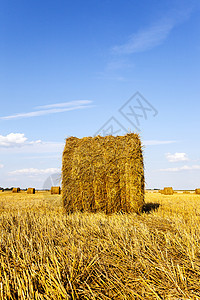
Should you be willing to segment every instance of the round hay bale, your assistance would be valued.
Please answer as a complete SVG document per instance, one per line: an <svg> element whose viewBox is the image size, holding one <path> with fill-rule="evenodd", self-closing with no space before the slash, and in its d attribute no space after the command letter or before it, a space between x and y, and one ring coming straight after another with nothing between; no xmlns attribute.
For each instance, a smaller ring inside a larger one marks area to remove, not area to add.
<svg viewBox="0 0 200 300"><path fill-rule="evenodd" d="M138 135L133 133L123 136L107 136L85 137L81 139L74 137L67 138L65 147L63 152L62 171L62 194L63 202L66 212L84 211L93 212L102 211L108 214L121 211L128 212L141 212L144 202L144 174L142 148L140 139Z"/></svg>

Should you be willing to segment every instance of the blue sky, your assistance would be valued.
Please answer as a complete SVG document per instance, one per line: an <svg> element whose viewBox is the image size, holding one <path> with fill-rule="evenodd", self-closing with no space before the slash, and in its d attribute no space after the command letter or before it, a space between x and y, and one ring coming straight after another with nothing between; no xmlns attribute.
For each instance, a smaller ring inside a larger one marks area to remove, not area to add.
<svg viewBox="0 0 200 300"><path fill-rule="evenodd" d="M139 132L144 148L145 179L147 188L161 188L165 186L172 186L176 189L193 189L199 187L200 169L199 113L200 77L200 5L198 0L152 1L105 0L67 1L10 0L0 2L0 99L1 103L0 120L0 186L7 187L13 186L42 188L46 179L52 174L59 174L61 168L62 152L65 140L69 136L92 136L98 133L104 134L110 131L120 134L128 132Z"/></svg>

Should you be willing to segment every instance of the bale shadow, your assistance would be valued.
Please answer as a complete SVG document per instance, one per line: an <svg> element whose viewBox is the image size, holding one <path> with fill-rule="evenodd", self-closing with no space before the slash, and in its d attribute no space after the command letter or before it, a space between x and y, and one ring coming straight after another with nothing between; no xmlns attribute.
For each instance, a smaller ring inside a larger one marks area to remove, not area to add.
<svg viewBox="0 0 200 300"><path fill-rule="evenodd" d="M153 211L154 211L159 208L160 204L158 203L148 203L144 204L142 209L142 213L149 213Z"/></svg>

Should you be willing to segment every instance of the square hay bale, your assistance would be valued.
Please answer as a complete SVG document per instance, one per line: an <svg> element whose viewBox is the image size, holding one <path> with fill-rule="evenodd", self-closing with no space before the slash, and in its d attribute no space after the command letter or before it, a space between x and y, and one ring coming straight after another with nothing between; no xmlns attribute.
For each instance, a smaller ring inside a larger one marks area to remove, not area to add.
<svg viewBox="0 0 200 300"><path fill-rule="evenodd" d="M166 195L173 195L174 192L172 187L164 187L163 194Z"/></svg>
<svg viewBox="0 0 200 300"><path fill-rule="evenodd" d="M71 213L77 211L81 211L94 212L101 211L108 214L121 211L128 212L135 212L140 213L144 204L144 174L142 148L140 139L138 135L133 133L123 136L107 136L85 137L81 139L74 137L70 137L66 139L66 144L63 152L62 171L62 196L64 207L67 213Z"/></svg>
<svg viewBox="0 0 200 300"><path fill-rule="evenodd" d="M58 186L54 187L51 187L51 194L61 194L61 191L60 186L56 187Z"/></svg>
<svg viewBox="0 0 200 300"><path fill-rule="evenodd" d="M13 188L12 191L13 193L17 193L20 192L20 188L19 187L17 188Z"/></svg>
<svg viewBox="0 0 200 300"><path fill-rule="evenodd" d="M27 193L28 194L35 194L35 188L28 188Z"/></svg>
<svg viewBox="0 0 200 300"><path fill-rule="evenodd" d="M195 189L195 194L200 194L200 188L196 188L198 189Z"/></svg>
<svg viewBox="0 0 200 300"><path fill-rule="evenodd" d="M159 190L159 193L163 194L165 192L163 190Z"/></svg>

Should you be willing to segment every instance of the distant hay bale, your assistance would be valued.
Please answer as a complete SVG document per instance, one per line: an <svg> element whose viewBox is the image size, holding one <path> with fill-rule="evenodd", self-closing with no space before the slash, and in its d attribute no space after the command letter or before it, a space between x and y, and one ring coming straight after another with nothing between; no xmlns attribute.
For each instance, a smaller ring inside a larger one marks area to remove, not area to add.
<svg viewBox="0 0 200 300"><path fill-rule="evenodd" d="M163 192L164 195L173 195L174 192L172 187L164 187Z"/></svg>
<svg viewBox="0 0 200 300"><path fill-rule="evenodd" d="M28 194L35 194L35 188L28 188L27 193Z"/></svg>
<svg viewBox="0 0 200 300"><path fill-rule="evenodd" d="M12 191L13 193L17 193L20 192L20 188L19 187L17 188L13 188Z"/></svg>
<svg viewBox="0 0 200 300"><path fill-rule="evenodd" d="M195 189L195 194L200 194L200 188L196 188L198 189Z"/></svg>
<svg viewBox="0 0 200 300"><path fill-rule="evenodd" d="M183 191L183 194L190 194L190 192L188 191Z"/></svg>
<svg viewBox="0 0 200 300"><path fill-rule="evenodd" d="M58 187L51 187L51 194L61 194L61 191L60 186Z"/></svg>
<svg viewBox="0 0 200 300"><path fill-rule="evenodd" d="M159 190L159 193L163 194L165 192L163 190Z"/></svg>
<svg viewBox="0 0 200 300"><path fill-rule="evenodd" d="M124 136L107 136L85 137L81 139L74 137L67 138L65 147L63 152L62 171L62 196L64 207L67 213L71 213L77 211L95 212L100 211L107 213L107 214L121 211L128 212L141 212L144 202L144 180L143 159L141 143L139 136L132 133Z"/></svg>

